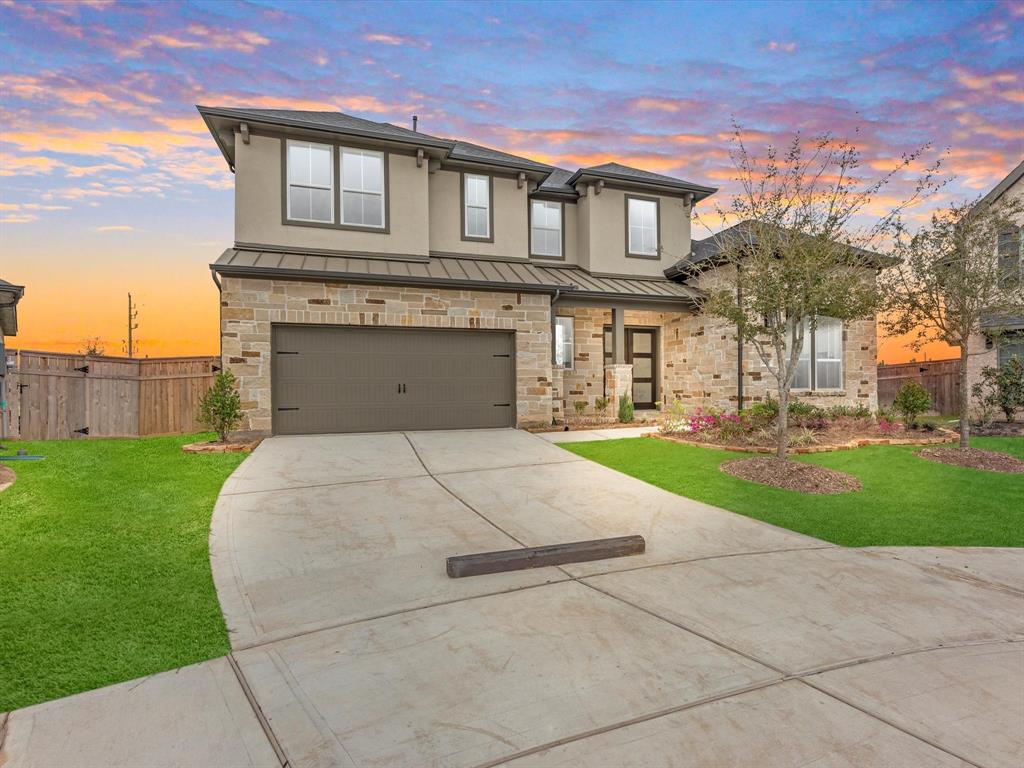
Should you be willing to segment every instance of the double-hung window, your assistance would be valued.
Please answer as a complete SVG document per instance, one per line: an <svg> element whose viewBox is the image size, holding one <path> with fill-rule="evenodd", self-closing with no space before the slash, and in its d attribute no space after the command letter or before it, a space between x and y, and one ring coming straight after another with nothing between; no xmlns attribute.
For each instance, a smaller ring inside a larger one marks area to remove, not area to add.
<svg viewBox="0 0 1024 768"><path fill-rule="evenodd" d="M464 205L463 218L463 237L467 239L486 240L492 239L491 226L491 181L489 175L465 174L463 178L463 201Z"/></svg>
<svg viewBox="0 0 1024 768"><path fill-rule="evenodd" d="M342 224L346 225L381 229L385 227L385 211L384 154L379 152L346 148L341 148Z"/></svg>
<svg viewBox="0 0 1024 768"><path fill-rule="evenodd" d="M530 249L531 255L549 258L562 258L562 204L557 202L539 201L531 201L531 238Z"/></svg>
<svg viewBox="0 0 1024 768"><path fill-rule="evenodd" d="M997 358L998 365L1002 367L1009 361L1011 357L1016 356L1024 363L1024 330L1011 333L1005 334L997 340L998 349Z"/></svg>
<svg viewBox="0 0 1024 768"><path fill-rule="evenodd" d="M1024 278L1024 238L1020 227L1012 227L998 233L997 250L1000 285L1004 287L1012 287L1019 284Z"/></svg>
<svg viewBox="0 0 1024 768"><path fill-rule="evenodd" d="M332 146L302 141L287 140L287 216L288 220L330 224L334 222L334 167Z"/></svg>
<svg viewBox="0 0 1024 768"><path fill-rule="evenodd" d="M560 317L555 318L554 359L554 363L556 367L572 369L574 357L574 317Z"/></svg>
<svg viewBox="0 0 1024 768"><path fill-rule="evenodd" d="M648 258L656 258L658 254L658 221L659 209L658 200L626 196L627 216L627 256L636 256Z"/></svg>
<svg viewBox="0 0 1024 768"><path fill-rule="evenodd" d="M793 384L793 388L814 390L831 389L841 389L843 380L842 361L843 350L842 337L842 322L836 319L818 316L812 333L810 320L803 320L803 343Z"/></svg>

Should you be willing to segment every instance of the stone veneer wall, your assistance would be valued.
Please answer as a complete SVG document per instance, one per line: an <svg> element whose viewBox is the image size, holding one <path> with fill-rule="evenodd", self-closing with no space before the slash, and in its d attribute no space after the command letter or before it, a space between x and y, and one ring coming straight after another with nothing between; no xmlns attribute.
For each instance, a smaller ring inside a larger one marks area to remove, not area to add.
<svg viewBox="0 0 1024 768"><path fill-rule="evenodd" d="M245 416L240 431L264 433L271 431L271 323L287 323L469 329L473 328L516 331L517 422L521 425L550 423L552 415L552 383L550 297L546 295L394 286L380 286L223 276L221 300L222 363L237 376Z"/></svg>
<svg viewBox="0 0 1024 768"><path fill-rule="evenodd" d="M726 322L698 314L626 311L625 325L658 327L659 399L664 406L677 399L688 405L734 410L737 405L737 344L731 326ZM587 308L556 308L556 315L574 317L575 335L574 369L554 371L555 396L554 415L560 419L565 413L574 414L573 404L578 401L587 402L585 414L594 415L594 401L604 395L603 327L611 324L611 310ZM874 320L848 322L844 328L844 389L832 392L793 391L800 400L825 406L837 404L863 404L872 409L877 408L876 326ZM761 362L752 346L744 348L744 396L746 404L763 401L769 391L775 396L774 379ZM606 414L615 416L610 406Z"/></svg>

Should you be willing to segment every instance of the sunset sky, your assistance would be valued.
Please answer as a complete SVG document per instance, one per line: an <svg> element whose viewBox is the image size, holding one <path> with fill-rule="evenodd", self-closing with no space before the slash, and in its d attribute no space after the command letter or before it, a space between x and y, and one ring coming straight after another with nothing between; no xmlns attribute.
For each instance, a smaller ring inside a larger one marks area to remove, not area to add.
<svg viewBox="0 0 1024 768"><path fill-rule="evenodd" d="M727 152L732 117L754 136L779 139L798 129L848 135L857 126L867 168L881 172L895 157L928 141L948 151L947 168L957 177L931 205L984 194L1024 157L1024 2L658 3L243 3L28 3L0 0L0 278L27 286L19 311L20 333L10 346L76 352L86 338L99 336L109 354L121 354L129 290L138 299L141 353L149 356L217 353L217 295L207 265L233 242L232 176L194 109L194 104L336 110L406 125L418 113L423 132L462 138L571 168L611 160L719 187L723 203L735 185ZM880 358L891 364L914 354L892 340L881 345ZM949 350L931 348L930 358L949 356Z"/></svg>

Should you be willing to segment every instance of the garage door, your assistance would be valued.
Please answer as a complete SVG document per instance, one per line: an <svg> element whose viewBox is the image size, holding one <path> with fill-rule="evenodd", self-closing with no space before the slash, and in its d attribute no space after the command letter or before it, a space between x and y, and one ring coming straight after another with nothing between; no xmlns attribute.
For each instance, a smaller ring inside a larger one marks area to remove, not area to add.
<svg viewBox="0 0 1024 768"><path fill-rule="evenodd" d="M504 332L286 325L273 325L272 405L274 433L287 434L506 427L514 425L515 386L513 334Z"/></svg>

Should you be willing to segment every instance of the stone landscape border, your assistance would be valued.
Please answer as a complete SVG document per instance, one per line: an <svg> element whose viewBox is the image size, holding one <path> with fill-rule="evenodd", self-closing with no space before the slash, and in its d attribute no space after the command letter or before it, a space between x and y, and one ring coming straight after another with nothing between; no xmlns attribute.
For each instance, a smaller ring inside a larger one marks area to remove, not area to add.
<svg viewBox="0 0 1024 768"><path fill-rule="evenodd" d="M853 449L870 445L935 445L952 443L959 439L959 434L942 428L935 430L941 434L935 437L906 439L894 438L859 438L843 443L831 445L793 447L786 451L791 454L804 454L823 453ZM672 435L652 433L646 436L671 442L740 453L774 454L777 449L772 446L738 446L699 442Z"/></svg>
<svg viewBox="0 0 1024 768"><path fill-rule="evenodd" d="M187 453L202 454L236 453L239 452L252 452L260 443L262 439L254 439L256 440L223 443L217 442L202 442L186 444L182 446L182 450Z"/></svg>

